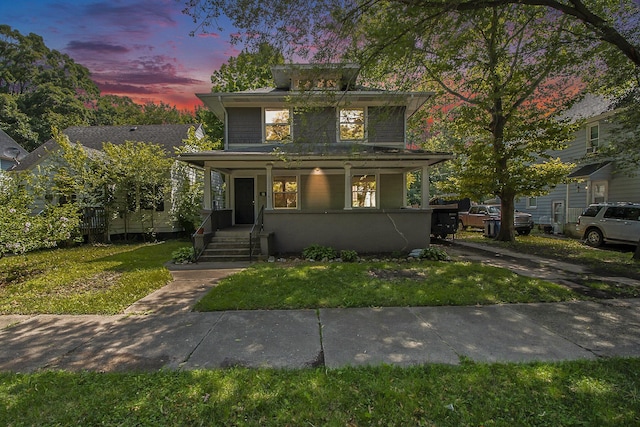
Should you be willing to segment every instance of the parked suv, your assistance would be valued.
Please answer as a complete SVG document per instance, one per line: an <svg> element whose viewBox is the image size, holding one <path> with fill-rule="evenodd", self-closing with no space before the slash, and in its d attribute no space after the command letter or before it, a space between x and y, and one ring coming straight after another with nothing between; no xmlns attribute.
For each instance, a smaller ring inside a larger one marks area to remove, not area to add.
<svg viewBox="0 0 640 427"><path fill-rule="evenodd" d="M605 242L616 242L637 245L640 239L640 203L597 203L589 206L578 218L576 228L578 232L585 240L588 245L595 247L601 246Z"/></svg>

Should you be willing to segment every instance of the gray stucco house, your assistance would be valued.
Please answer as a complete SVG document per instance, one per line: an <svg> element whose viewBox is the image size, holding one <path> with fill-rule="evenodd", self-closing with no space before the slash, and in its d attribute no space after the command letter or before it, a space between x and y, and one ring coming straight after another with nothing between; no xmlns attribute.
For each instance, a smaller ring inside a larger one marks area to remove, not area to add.
<svg viewBox="0 0 640 427"><path fill-rule="evenodd" d="M429 246L431 210L428 204L430 167L451 158L451 154L407 149L407 121L433 94L422 92L392 92L368 89L356 86L359 69L357 65L321 65L301 64L272 67L276 87L233 93L210 93L197 95L225 124L224 150L180 155L181 160L203 167L206 172L217 171L226 178L225 212L215 211L210 191L205 191L204 213L228 217L226 221L209 221L205 233L216 233L217 223L239 227L253 224L262 231L262 254L298 253L309 245L316 244L366 253L404 251ZM406 207L406 173L417 170L422 172L422 193L425 199L419 208Z"/></svg>
<svg viewBox="0 0 640 427"><path fill-rule="evenodd" d="M568 118L583 121L582 127L575 133L575 137L566 149L553 154L565 162L577 163L577 167L569 175L570 183L558 185L543 196L532 198L526 198L516 201L516 210L531 213L536 224L551 226L552 232L572 234L578 217L589 204L600 202L640 202L640 166L635 176L617 172L615 162L594 156L602 146L606 145L612 128L615 124L614 120L616 111L612 102L594 95L588 95L567 112Z"/></svg>

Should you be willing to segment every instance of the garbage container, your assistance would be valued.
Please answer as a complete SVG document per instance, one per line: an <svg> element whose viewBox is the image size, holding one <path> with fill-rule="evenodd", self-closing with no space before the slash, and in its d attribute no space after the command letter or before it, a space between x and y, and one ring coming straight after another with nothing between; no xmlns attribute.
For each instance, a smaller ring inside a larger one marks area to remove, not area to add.
<svg viewBox="0 0 640 427"><path fill-rule="evenodd" d="M491 219L486 219L482 222L484 222L484 236L490 238L494 238L498 235L500 228L500 219L490 218Z"/></svg>

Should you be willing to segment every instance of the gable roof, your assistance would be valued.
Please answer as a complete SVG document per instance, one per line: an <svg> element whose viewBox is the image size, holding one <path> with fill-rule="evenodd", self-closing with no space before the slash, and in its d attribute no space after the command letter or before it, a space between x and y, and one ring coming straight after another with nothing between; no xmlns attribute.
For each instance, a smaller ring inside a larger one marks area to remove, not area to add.
<svg viewBox="0 0 640 427"><path fill-rule="evenodd" d="M29 154L24 148L20 146L17 142L1 129L0 130L0 158L13 161L17 159L19 161Z"/></svg>
<svg viewBox="0 0 640 427"><path fill-rule="evenodd" d="M168 157L176 157L174 148L182 145L184 140L188 135L188 128L195 127L197 131L202 132L201 125L195 124L165 124L161 125L107 126L72 127L68 128L63 131L72 143L79 143L88 149L101 150L104 143L111 143L118 146L128 141L132 141L159 144L166 152ZM32 168L51 152L59 148L55 140L51 139L26 156L14 170L26 170Z"/></svg>

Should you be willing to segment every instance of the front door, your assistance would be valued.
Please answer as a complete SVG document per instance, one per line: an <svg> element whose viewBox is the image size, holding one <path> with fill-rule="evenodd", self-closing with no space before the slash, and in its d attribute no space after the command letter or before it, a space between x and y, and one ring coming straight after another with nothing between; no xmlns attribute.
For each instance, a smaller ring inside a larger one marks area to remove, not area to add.
<svg viewBox="0 0 640 427"><path fill-rule="evenodd" d="M254 205L255 205L254 196L254 178L235 178L234 181L235 216L235 224L253 224L255 220Z"/></svg>
<svg viewBox="0 0 640 427"><path fill-rule="evenodd" d="M565 214L564 201L552 201L552 221L554 228L554 233L558 234L562 233L564 228L565 222Z"/></svg>

